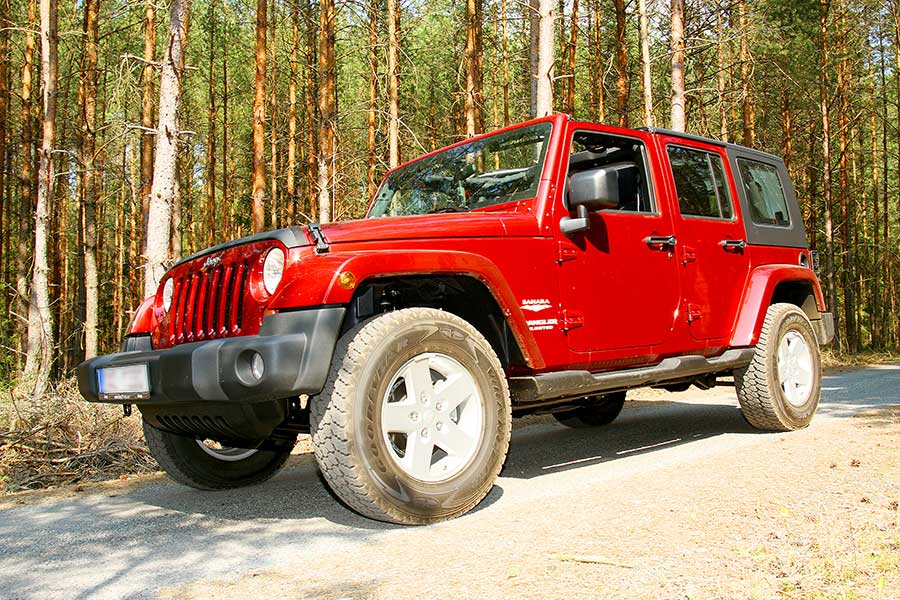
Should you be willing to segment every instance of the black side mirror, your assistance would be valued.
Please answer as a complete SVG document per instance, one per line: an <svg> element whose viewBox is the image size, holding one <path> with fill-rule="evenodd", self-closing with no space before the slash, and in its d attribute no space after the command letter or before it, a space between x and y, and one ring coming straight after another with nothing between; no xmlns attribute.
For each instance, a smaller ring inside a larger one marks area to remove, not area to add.
<svg viewBox="0 0 900 600"><path fill-rule="evenodd" d="M576 212L576 218L564 217L559 224L563 234L569 235L589 229L588 212L616 208L620 205L620 190L633 182L638 171L636 163L631 162L620 162L572 174L569 178L567 186L568 207Z"/></svg>

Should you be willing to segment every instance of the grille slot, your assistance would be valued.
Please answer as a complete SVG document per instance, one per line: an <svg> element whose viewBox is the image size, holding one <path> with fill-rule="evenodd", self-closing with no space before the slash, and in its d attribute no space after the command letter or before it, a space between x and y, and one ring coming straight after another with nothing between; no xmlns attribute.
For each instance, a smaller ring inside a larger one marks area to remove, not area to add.
<svg viewBox="0 0 900 600"><path fill-rule="evenodd" d="M176 279L173 296L172 311L170 315L169 341L174 344L241 335L243 323L244 300L247 290L250 268L249 260L234 263L217 265L209 269L188 273Z"/></svg>

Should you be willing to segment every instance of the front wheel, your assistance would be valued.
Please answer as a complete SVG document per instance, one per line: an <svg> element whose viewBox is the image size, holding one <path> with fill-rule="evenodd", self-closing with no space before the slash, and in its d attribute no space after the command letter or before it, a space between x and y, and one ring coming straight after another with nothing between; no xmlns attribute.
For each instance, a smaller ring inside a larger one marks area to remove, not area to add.
<svg viewBox="0 0 900 600"><path fill-rule="evenodd" d="M332 368L322 393L311 400L311 427L316 458L326 481L335 494L352 509L373 519L402 524L425 524L460 516L475 507L492 487L507 454L511 425L511 409L507 384L502 366L488 342L475 328L455 315L429 308L410 308L380 315L347 332L338 343Z"/></svg>
<svg viewBox="0 0 900 600"><path fill-rule="evenodd" d="M758 343L752 361L747 367L735 370L735 382L737 394L743 415L750 425L758 429L772 431L786 431L800 429L809 425L819 403L822 373L818 343L813 329L806 315L795 304L777 303L768 308Z"/></svg>
<svg viewBox="0 0 900 600"><path fill-rule="evenodd" d="M235 488L259 483L270 478L282 468L289 457L294 444L288 441L273 450L266 450L224 447L219 444L162 431L143 421L144 436L152 456L173 480L187 486L203 490L218 490Z"/></svg>

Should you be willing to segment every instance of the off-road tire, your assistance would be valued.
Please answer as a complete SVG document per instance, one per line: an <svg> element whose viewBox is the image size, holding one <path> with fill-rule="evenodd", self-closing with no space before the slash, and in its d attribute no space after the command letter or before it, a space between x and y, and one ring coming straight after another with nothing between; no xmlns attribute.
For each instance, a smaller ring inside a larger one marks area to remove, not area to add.
<svg viewBox="0 0 900 600"><path fill-rule="evenodd" d="M616 419L623 409L626 394L625 390L587 398L586 405L571 409L553 413L554 418L561 424L567 427L577 429L598 427L610 424Z"/></svg>
<svg viewBox="0 0 900 600"><path fill-rule="evenodd" d="M166 432L156 428L144 421L143 426L144 435L151 454L170 478L181 484L201 490L220 490L237 488L260 483L270 478L282 468L289 457L294 444L287 441L276 450L259 450L247 458L228 461L215 458L200 448L196 439Z"/></svg>
<svg viewBox="0 0 900 600"><path fill-rule="evenodd" d="M813 329L805 313L793 304L777 303L768 308L753 358L748 366L734 371L736 390L742 413L747 422L757 429L769 431L789 431L804 428L809 424L818 406L821 389L821 366L818 342ZM778 347L783 337L790 331L795 331L802 336L809 348L812 358L812 386L807 400L799 407L788 401L779 381L777 361Z"/></svg>
<svg viewBox="0 0 900 600"><path fill-rule="evenodd" d="M332 367L322 393L311 399L311 430L316 459L325 480L331 489L348 507L362 515L381 521L403 524L425 524L454 518L471 510L487 495L499 474L507 453L511 428L511 409L509 391L502 365L487 340L469 323L450 313L430 308L409 308L382 314L360 324L342 336L336 347ZM474 379L482 399L483 415L480 441L472 458L460 472L448 480L430 483L413 478L398 465L390 454L381 429L381 408L388 384L399 368L417 355L439 352L459 362Z"/></svg>

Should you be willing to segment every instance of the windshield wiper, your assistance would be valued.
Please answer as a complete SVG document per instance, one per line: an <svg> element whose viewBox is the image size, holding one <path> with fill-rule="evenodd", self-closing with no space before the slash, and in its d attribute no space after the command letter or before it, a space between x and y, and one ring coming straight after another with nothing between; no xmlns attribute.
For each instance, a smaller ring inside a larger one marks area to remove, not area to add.
<svg viewBox="0 0 900 600"><path fill-rule="evenodd" d="M442 208L430 211L426 214L450 213L461 212L468 212L472 209L462 206L448 206Z"/></svg>

